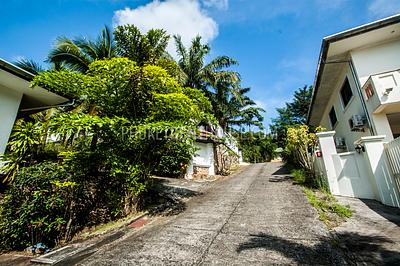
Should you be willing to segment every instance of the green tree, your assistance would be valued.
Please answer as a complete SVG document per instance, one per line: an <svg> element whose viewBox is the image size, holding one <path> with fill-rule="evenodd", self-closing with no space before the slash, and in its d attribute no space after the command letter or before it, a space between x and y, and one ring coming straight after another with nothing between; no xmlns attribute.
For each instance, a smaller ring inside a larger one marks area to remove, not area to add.
<svg viewBox="0 0 400 266"><path fill-rule="evenodd" d="M256 107L256 103L246 95L250 90L250 88L235 88L235 94L232 93L232 89L228 89L229 84L222 81L217 83L206 92L206 94L212 103L214 114L220 125L224 129L228 129L237 126L255 126L262 128L263 116L260 114L265 111L262 108Z"/></svg>
<svg viewBox="0 0 400 266"><path fill-rule="evenodd" d="M90 40L82 37L74 39L70 39L66 37L59 37L56 42L55 47L49 52L48 59L49 62L57 65L62 65L71 70L81 72L86 72L88 69L90 64L96 60L112 58L116 56L116 48L114 42L112 33L106 25L96 40Z"/></svg>
<svg viewBox="0 0 400 266"><path fill-rule="evenodd" d="M300 88L294 92L293 100L291 102L287 102L284 107L275 109L278 113L278 117L273 119L270 128L277 142L280 147L284 147L286 138L287 128L291 126L305 124L307 120L308 111L312 96L312 86L305 86L302 88Z"/></svg>
<svg viewBox="0 0 400 266"><path fill-rule="evenodd" d="M207 91L207 87L221 81L232 84L237 84L240 79L240 75L236 72L227 70L228 67L239 64L237 61L227 56L219 56L213 59L207 64L205 62L205 57L209 54L210 50L209 45L201 43L201 38L199 35L193 39L190 47L186 48L183 43L180 36L174 36L177 49L178 58L178 65L184 74L184 78L183 82L184 86L195 88L205 91Z"/></svg>
<svg viewBox="0 0 400 266"><path fill-rule="evenodd" d="M14 62L15 65L34 75L36 75L44 71L51 70L55 70L60 71L65 69L63 65L64 64L58 63L52 64L50 68L46 68L44 67L39 63L33 60L29 59L22 58Z"/></svg>
<svg viewBox="0 0 400 266"><path fill-rule="evenodd" d="M237 72L229 70L229 67L239 64L236 60L226 56L220 56L213 59L208 63L204 62L206 57L210 51L209 45L201 43L201 37L197 37L193 39L190 47L186 48L183 44L180 36L174 36L179 57L178 64L181 70L184 74L183 83L186 86L196 88L202 90L212 103L214 115L223 129L227 129L236 126L246 125L250 127L252 125L262 127L262 122L263 118L261 114L264 110L255 106L255 102L246 95L250 89L248 88L241 88L240 83L240 76Z"/></svg>
<svg viewBox="0 0 400 266"><path fill-rule="evenodd" d="M117 52L119 56L128 58L141 66L145 64L151 64L155 65L160 58L170 58L166 50L170 37L165 30L159 29L151 29L146 34L142 34L140 30L135 25L124 25L120 26L117 26L114 32Z"/></svg>
<svg viewBox="0 0 400 266"><path fill-rule="evenodd" d="M15 65L28 72L32 74L36 75L41 72L45 71L45 68L38 63L33 60L26 59L22 58L14 62Z"/></svg>
<svg viewBox="0 0 400 266"><path fill-rule="evenodd" d="M273 142L271 136L266 134L262 132L247 132L243 134L236 134L236 137L239 141L239 146L242 152L243 160L247 162L254 163L258 163L270 161L275 157L275 151L277 147Z"/></svg>

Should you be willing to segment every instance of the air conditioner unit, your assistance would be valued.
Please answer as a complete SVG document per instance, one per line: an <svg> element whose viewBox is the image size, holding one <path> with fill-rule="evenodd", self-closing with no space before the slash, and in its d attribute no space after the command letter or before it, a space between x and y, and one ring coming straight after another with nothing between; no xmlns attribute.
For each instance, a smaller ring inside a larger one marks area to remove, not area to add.
<svg viewBox="0 0 400 266"><path fill-rule="evenodd" d="M341 137L336 137L335 140L335 142L337 149L347 149L345 138Z"/></svg>
<svg viewBox="0 0 400 266"><path fill-rule="evenodd" d="M351 119L352 119L352 123L354 128L360 128L364 127L364 120L362 116L360 115L353 115Z"/></svg>
<svg viewBox="0 0 400 266"><path fill-rule="evenodd" d="M364 132L366 127L368 126L366 123L366 122L365 118L360 115L353 115L349 120L349 124L351 131L360 132Z"/></svg>

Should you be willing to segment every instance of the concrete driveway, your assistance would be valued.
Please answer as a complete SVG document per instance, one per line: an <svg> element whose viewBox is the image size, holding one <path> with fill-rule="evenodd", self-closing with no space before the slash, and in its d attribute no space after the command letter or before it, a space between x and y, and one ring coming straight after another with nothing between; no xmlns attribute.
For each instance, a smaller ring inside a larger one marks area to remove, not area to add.
<svg viewBox="0 0 400 266"><path fill-rule="evenodd" d="M111 244L103 247L89 257L79 263L81 265L247 265L294 264L342 264L343 260L332 246L332 242L324 225L319 221L316 213L308 203L300 187L294 186L278 163L269 163L252 165L242 172L230 178L220 181L202 195L195 198L189 202L186 210L178 215L157 220Z"/></svg>

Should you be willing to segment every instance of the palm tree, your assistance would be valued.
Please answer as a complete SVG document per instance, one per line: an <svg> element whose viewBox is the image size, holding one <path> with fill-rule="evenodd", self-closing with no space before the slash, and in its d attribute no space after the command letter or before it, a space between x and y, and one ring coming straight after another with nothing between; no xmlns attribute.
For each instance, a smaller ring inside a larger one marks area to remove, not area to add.
<svg viewBox="0 0 400 266"><path fill-rule="evenodd" d="M207 87L220 81L223 81L229 83L236 83L240 81L240 77L237 72L225 70L230 66L239 64L236 60L226 56L219 56L212 60L207 64L205 64L205 57L209 54L210 50L209 45L201 43L201 37L199 36L195 37L192 41L191 45L188 50L183 44L180 36L174 36L178 57L179 55L178 64L183 73L185 74L184 81L185 86L199 89L203 91L207 91Z"/></svg>
<svg viewBox="0 0 400 266"><path fill-rule="evenodd" d="M193 39L190 47L187 49L183 44L180 36L174 36L179 57L178 64L181 70L184 74L183 85L202 90L212 103L214 115L223 129L227 129L233 126L247 125L249 126L254 125L262 128L263 117L260 113L264 111L263 108L255 107L256 103L245 94L249 92L250 88L241 88L240 83L240 76L237 72L228 70L229 67L239 63L235 60L226 56L219 56L212 60L207 64L205 64L205 57L210 53L210 47L206 44L202 44L200 35Z"/></svg>
<svg viewBox="0 0 400 266"><path fill-rule="evenodd" d="M65 66L61 63L56 63L52 64L50 68L46 68L41 65L41 64L31 59L27 59L23 58L14 62L14 66L15 65L24 70L34 75L36 75L42 72L50 70L55 70L60 71L65 69Z"/></svg>
<svg viewBox="0 0 400 266"><path fill-rule="evenodd" d="M112 33L106 25L96 40L90 40L83 38L70 39L66 37L59 37L56 42L55 47L49 52L48 61L55 64L62 64L71 70L82 72L87 72L90 63L96 60L112 58L116 56L116 48L114 42Z"/></svg>
<svg viewBox="0 0 400 266"><path fill-rule="evenodd" d="M215 89L206 93L212 104L214 112L214 114L220 125L224 130L232 128L234 126L241 126L246 125L250 128L251 125L263 128L262 122L264 117L260 113L265 111L261 108L256 106L256 103L246 95L250 90L250 88L228 88L226 82L218 82L213 88ZM231 93L232 89L236 91L236 93Z"/></svg>
<svg viewBox="0 0 400 266"><path fill-rule="evenodd" d="M24 70L34 75L36 75L41 72L45 71L45 69L38 63L33 60L23 58L18 60L13 64Z"/></svg>

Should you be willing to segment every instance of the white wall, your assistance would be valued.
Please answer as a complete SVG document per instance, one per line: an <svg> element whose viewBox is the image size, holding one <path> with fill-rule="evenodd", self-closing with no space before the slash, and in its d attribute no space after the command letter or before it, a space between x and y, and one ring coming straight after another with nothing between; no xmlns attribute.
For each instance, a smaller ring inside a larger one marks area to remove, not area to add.
<svg viewBox="0 0 400 266"><path fill-rule="evenodd" d="M376 135L384 135L385 137L385 141L389 142L390 141L394 139L393 136L390 126L389 122L385 113L380 113L378 114L371 114L372 119L375 126Z"/></svg>
<svg viewBox="0 0 400 266"><path fill-rule="evenodd" d="M189 166L187 171L187 175L190 177L193 173L193 166L200 166L209 167L209 175L215 175L214 153L213 143L205 143L195 142L194 147L198 149L195 154Z"/></svg>
<svg viewBox="0 0 400 266"><path fill-rule="evenodd" d="M22 98L22 94L10 89L0 86L0 155L4 154L7 144L10 135L17 115L20 103Z"/></svg>
<svg viewBox="0 0 400 266"><path fill-rule="evenodd" d="M348 120L351 119L352 115L356 115L356 114L365 116L364 112L361 105L361 101L358 93L356 89L356 85L352 75L348 64L343 64L343 68L342 72L339 77L336 84L332 89L331 97L325 109L326 110L321 110L324 114L320 125L328 130L332 130L336 131L336 137L341 137L345 138L348 151L354 151L354 142L364 136L368 136L371 134L367 128L364 132L355 132L351 131L350 126ZM353 97L346 107L343 106L340 94L340 91L344 82L347 76L348 80L352 89ZM336 125L332 126L329 119L329 113L333 105L335 108L336 114L338 121Z"/></svg>
<svg viewBox="0 0 400 266"><path fill-rule="evenodd" d="M355 50L351 51L351 57L353 62L358 76L360 80L360 84L363 85L367 81L368 77L374 74L400 69L400 39L399 39L370 47Z"/></svg>
<svg viewBox="0 0 400 266"><path fill-rule="evenodd" d="M361 85L362 86L366 83L369 77L380 73L392 71L400 69L400 39L389 42L351 51L351 57ZM382 91L378 90L372 98L367 101L367 106L371 115L373 126L376 132L376 135L386 135L386 141L391 141L393 137L388 120L384 111L383 113L372 113L376 110L373 110L376 105L376 99L380 99L379 104L386 103L382 99L390 100L390 102L397 102L400 104L400 91L394 91L390 93L389 97L385 97L382 95ZM400 90L397 86L394 90Z"/></svg>

